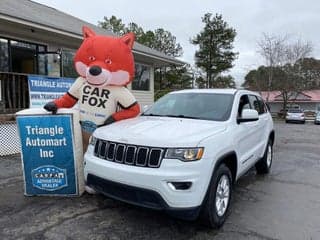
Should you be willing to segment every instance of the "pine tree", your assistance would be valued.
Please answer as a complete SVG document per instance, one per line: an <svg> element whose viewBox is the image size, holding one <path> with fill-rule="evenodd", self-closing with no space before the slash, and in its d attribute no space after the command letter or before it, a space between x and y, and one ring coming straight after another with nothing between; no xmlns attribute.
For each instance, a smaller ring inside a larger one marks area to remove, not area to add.
<svg viewBox="0 0 320 240"><path fill-rule="evenodd" d="M101 21L98 22L98 26L108 30L118 35L122 35L126 32L126 28L125 24L122 23L122 19L118 19L116 16L112 15L111 18L109 18L105 16L103 21L99 22Z"/></svg>
<svg viewBox="0 0 320 240"><path fill-rule="evenodd" d="M235 29L229 27L227 23L222 19L222 15L216 14L213 18L211 13L206 13L202 19L202 21L205 25L202 31L194 37L191 41L192 44L199 46L199 50L195 52L195 60L196 66L202 69L206 74L206 79L209 87L213 87L215 79L223 72L229 69L233 66L232 63L237 57L237 53L232 51L233 47L233 42L235 38L236 34Z"/></svg>

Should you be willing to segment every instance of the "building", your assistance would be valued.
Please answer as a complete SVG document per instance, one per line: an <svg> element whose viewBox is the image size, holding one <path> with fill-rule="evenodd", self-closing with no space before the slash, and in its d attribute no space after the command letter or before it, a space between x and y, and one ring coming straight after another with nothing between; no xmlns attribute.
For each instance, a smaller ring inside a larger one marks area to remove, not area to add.
<svg viewBox="0 0 320 240"><path fill-rule="evenodd" d="M0 155L16 153L20 151L19 142L13 113L29 107L28 75L42 75L52 77L78 77L73 67L73 56L83 40L82 31L82 26L86 25L92 29L98 34L103 35L114 35L113 33L53 8L28 0L1 0L0 3L0 143ZM153 103L154 99L154 68L164 66L173 65L180 66L186 63L137 43L135 43L133 49L136 66L136 77L132 83L128 88L135 96L141 105L149 105Z"/></svg>
<svg viewBox="0 0 320 240"><path fill-rule="evenodd" d="M82 26L86 25L93 29L97 34L108 35L114 35L113 33L77 18L50 7L28 0L0 0L0 79L1 83L0 100L0 114L13 113L24 108L28 108L28 98L27 74L34 74L58 77L76 77L77 75L73 67L73 55L80 45L83 39L82 34ZM143 77L136 78L128 88L132 91L141 105L147 105L153 103L154 89L154 67L173 65L182 65L185 63L173 58L165 55L158 51L149 48L135 42L133 50L136 66L136 72Z"/></svg>
<svg viewBox="0 0 320 240"><path fill-rule="evenodd" d="M308 91L303 91L290 94L290 96L288 100L287 108L293 107L303 109L301 110L315 112L320 111L320 90L306 90ZM269 105L272 113L279 113L282 111L283 107L283 98L280 91L269 91L271 92L263 91L265 92L260 92L260 93L263 98Z"/></svg>

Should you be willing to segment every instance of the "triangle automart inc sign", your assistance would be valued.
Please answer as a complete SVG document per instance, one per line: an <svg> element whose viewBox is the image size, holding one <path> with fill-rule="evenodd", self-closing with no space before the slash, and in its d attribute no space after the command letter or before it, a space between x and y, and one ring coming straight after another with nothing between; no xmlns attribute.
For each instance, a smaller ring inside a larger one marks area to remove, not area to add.
<svg viewBox="0 0 320 240"><path fill-rule="evenodd" d="M74 154L74 145L72 121L72 115L66 114L51 115L45 114L43 115L18 115L17 120L18 128L20 136L25 186L25 195L78 195L76 166Z"/></svg>
<svg viewBox="0 0 320 240"><path fill-rule="evenodd" d="M62 78L52 77L33 75L28 75L29 96L30 98L30 108L39 108L43 107L46 103L50 101L58 98L65 94L69 89L74 82L74 79L70 78Z"/></svg>

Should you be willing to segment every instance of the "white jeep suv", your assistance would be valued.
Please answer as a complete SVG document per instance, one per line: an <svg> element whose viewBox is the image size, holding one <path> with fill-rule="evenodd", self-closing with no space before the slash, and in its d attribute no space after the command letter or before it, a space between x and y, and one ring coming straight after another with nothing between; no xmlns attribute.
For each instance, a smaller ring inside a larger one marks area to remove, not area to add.
<svg viewBox="0 0 320 240"><path fill-rule="evenodd" d="M138 117L117 122L107 126L99 128L94 132L89 146L84 158L85 162L84 172L87 185L106 196L129 203L158 210L164 210L173 215L181 218L193 220L200 216L208 226L217 228L223 225L229 208L232 192L232 184L251 167L255 166L258 173L265 174L269 172L272 163L274 136L273 121L266 105L258 94L250 91L231 89L195 89L174 92L167 94L156 102L151 107Z"/></svg>

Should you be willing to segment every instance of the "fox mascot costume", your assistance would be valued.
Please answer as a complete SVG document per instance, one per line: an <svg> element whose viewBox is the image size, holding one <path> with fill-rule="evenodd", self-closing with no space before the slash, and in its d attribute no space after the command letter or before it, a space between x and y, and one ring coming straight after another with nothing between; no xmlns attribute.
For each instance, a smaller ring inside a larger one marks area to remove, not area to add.
<svg viewBox="0 0 320 240"><path fill-rule="evenodd" d="M43 107L47 110L55 114L59 108L69 108L73 106L78 102L80 111L80 122L82 130L84 152L88 145L89 138L94 130L98 127L110 124L116 121L137 116L140 112L140 108L135 98L132 94L125 86L133 80L134 76L134 61L131 49L132 49L135 37L133 33L129 33L121 37L112 37L96 35L92 30L84 26L83 31L84 40L74 57L74 62L75 68L80 77L78 77L69 90L61 97L51 102L49 102Z"/></svg>

